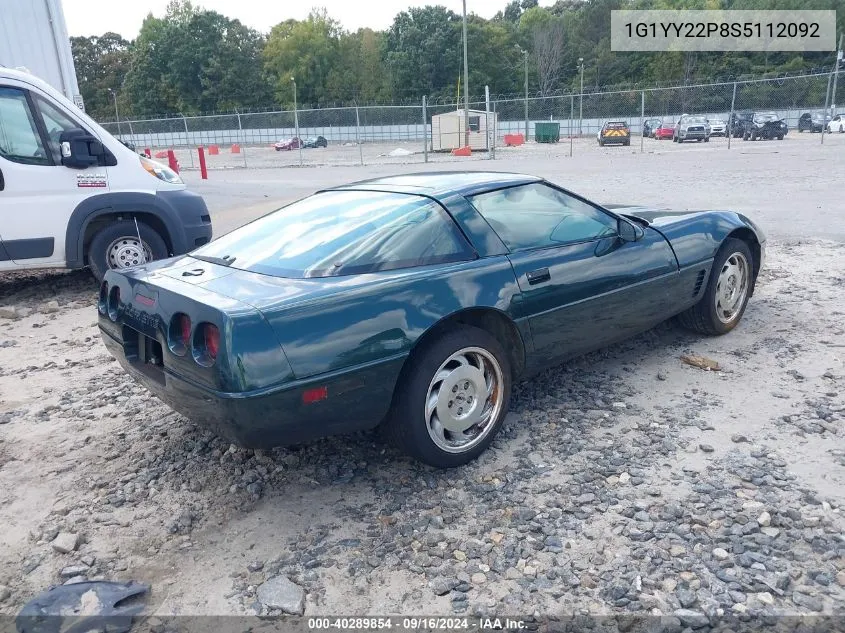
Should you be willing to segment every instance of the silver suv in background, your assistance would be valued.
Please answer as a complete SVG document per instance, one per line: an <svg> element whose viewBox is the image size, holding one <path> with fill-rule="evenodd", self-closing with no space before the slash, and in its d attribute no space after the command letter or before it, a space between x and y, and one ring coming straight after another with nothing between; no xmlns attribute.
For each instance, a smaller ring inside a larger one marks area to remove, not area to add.
<svg viewBox="0 0 845 633"><path fill-rule="evenodd" d="M692 140L709 142L711 132L709 124L704 116L683 114L675 126L675 130L673 136L673 142L683 142L688 140Z"/></svg>

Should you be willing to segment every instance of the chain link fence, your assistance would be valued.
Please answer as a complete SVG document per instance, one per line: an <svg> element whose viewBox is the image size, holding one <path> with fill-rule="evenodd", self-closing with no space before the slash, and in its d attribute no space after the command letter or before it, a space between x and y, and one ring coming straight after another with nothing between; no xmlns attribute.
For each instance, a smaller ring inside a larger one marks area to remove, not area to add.
<svg viewBox="0 0 845 633"><path fill-rule="evenodd" d="M764 111L775 113L788 124L788 140L800 138L808 120L804 113L835 115L836 95L832 94L832 73L822 73L783 78L546 96L530 95L498 95L470 102L469 125L472 155L456 157L451 150L463 144L465 119L455 100L427 102L424 98L418 105L355 106L193 116L176 116L104 123L105 128L141 151L148 148L155 153L174 148L183 168L197 166L196 147L204 146L210 168L402 163L491 159L500 156L570 156L584 152L613 150L598 147L597 135L605 121L626 121L631 129L632 148L648 152L662 141L642 134L646 121L652 130L658 122L672 128L683 114L706 116L715 130L712 140L731 146L730 135L721 133L719 123L728 124L733 113ZM275 148L275 143L297 137L305 141L306 148ZM309 147L319 136L325 139L327 147ZM445 128L453 131L448 142L443 142ZM809 126L808 132L819 131L817 126Z"/></svg>

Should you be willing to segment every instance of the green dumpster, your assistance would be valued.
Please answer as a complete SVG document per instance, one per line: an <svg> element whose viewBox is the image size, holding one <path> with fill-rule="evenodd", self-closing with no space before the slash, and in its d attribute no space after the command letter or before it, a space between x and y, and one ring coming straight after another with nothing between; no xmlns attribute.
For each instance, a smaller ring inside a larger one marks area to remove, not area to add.
<svg viewBox="0 0 845 633"><path fill-rule="evenodd" d="M539 143L555 143L560 141L560 124L557 122L535 122L535 141Z"/></svg>

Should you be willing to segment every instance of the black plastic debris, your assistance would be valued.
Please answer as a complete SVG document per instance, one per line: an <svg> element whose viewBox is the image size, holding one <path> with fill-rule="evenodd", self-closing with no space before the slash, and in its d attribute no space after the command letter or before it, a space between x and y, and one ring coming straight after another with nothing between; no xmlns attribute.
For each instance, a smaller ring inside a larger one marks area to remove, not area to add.
<svg viewBox="0 0 845 633"><path fill-rule="evenodd" d="M149 590L149 586L132 581L125 583L102 581L93 581L53 587L29 601L18 614L15 622L18 633L86 633L90 632L113 633L126 633L131 629L133 617L141 612L144 606L143 597Z"/></svg>

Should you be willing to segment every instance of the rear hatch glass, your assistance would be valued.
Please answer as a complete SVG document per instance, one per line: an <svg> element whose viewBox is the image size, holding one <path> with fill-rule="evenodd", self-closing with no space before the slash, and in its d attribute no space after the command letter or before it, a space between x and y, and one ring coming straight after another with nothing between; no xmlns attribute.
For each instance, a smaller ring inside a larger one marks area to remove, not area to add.
<svg viewBox="0 0 845 633"><path fill-rule="evenodd" d="M475 256L453 221L440 204L426 197L402 193L343 190L322 192L294 203L242 227L192 252L191 257L241 270L288 278L332 277L467 260Z"/></svg>

